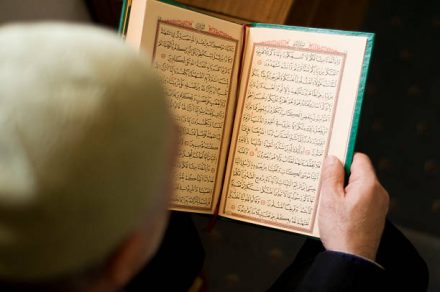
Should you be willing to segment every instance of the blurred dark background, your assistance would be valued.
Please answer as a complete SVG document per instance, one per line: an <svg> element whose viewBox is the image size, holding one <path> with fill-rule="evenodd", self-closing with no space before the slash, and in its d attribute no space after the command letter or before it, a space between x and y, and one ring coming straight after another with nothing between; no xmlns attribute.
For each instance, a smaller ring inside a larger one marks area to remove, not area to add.
<svg viewBox="0 0 440 292"><path fill-rule="evenodd" d="M406 226L440 236L440 111L440 61L437 54L440 50L440 1L416 1L403 0L399 1L377 1L371 6L362 29L376 33L376 43L370 72L358 139L358 149L369 154L372 158L382 183L389 191L392 199L390 216L394 221Z"/></svg>
<svg viewBox="0 0 440 292"><path fill-rule="evenodd" d="M283 23L338 29L350 29L376 33L375 45L367 85L357 142L357 150L367 153L374 163L379 178L391 196L390 218L398 225L416 246L429 265L431 276L430 291L440 291L440 87L440 1L395 0L391 1L357 0L286 0L291 8L282 15L274 13L271 18ZM204 270L204 284L211 291L262 291L271 285L276 277L292 260L304 240L301 236L232 221L219 221L211 231L206 231L210 216L192 215L200 233L207 255ZM92 23L117 28L122 0L20 0L12 1L0 0L0 25L14 21L59 20ZM197 6L229 2L220 1L181 0L186 3L193 3ZM266 7L279 7L282 0L268 0L260 3ZM223 13L227 6L215 6L219 13ZM257 11L254 19L243 17L249 20L259 20Z"/></svg>

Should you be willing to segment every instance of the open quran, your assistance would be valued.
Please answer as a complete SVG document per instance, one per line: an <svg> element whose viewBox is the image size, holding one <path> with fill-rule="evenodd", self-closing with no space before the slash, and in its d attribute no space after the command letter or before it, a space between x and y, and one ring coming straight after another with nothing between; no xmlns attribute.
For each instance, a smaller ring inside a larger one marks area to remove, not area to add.
<svg viewBox="0 0 440 292"><path fill-rule="evenodd" d="M143 52L161 76L169 97L169 106L181 128L180 147L175 173L175 195L172 201L172 210L214 214L250 223L313 236L319 236L317 217L319 206L321 168L325 157L330 154L338 157L348 170L352 159L355 139L374 34L365 33L263 24L241 24L209 15L169 1L133 0L127 5L122 18L122 30L126 32L126 41Z"/></svg>

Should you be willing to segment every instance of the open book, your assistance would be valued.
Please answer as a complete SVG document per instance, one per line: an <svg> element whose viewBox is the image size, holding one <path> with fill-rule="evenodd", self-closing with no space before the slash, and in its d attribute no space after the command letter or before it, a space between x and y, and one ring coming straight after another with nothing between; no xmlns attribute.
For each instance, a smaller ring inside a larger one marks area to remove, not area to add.
<svg viewBox="0 0 440 292"><path fill-rule="evenodd" d="M132 0L128 22L125 39L137 48L144 51L162 77L169 96L170 107L182 129L179 157L176 167L175 195L171 205L173 210L218 214L225 217L297 233L319 236L316 216L319 211L320 178L323 161L328 154L336 155L348 169L352 160L354 144L373 39L373 34L364 33L262 24L243 25L194 11L169 1Z"/></svg>

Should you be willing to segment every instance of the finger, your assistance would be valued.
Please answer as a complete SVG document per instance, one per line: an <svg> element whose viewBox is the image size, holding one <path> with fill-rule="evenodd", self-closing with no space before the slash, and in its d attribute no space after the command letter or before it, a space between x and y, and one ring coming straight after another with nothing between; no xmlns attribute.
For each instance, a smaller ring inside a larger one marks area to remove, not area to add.
<svg viewBox="0 0 440 292"><path fill-rule="evenodd" d="M334 156L330 155L325 159L324 163L321 176L321 192L326 196L337 195L344 196L344 169L342 163Z"/></svg>
<svg viewBox="0 0 440 292"><path fill-rule="evenodd" d="M356 181L360 179L364 180L372 181L376 180L376 175L371 161L368 156L362 153L355 153L351 167L351 174L349 180L349 184Z"/></svg>

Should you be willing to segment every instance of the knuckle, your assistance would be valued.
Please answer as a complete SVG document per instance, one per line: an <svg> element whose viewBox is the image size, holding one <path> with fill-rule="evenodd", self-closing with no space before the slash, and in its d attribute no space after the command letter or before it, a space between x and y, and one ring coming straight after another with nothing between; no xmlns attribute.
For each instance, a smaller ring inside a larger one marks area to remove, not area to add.
<svg viewBox="0 0 440 292"><path fill-rule="evenodd" d="M378 200L379 203L387 208L388 208L390 201L390 197L388 193L384 187L382 186L378 180L376 180L375 183L373 190L374 190L375 199Z"/></svg>
<svg viewBox="0 0 440 292"><path fill-rule="evenodd" d="M385 204L388 206L389 206L390 202L390 197L388 192L383 188L382 187L382 191L383 197L382 195Z"/></svg>
<svg viewBox="0 0 440 292"><path fill-rule="evenodd" d="M384 191L384 189L380 182L379 182L377 178L374 177L373 179L369 180L368 184L370 189L375 193L383 193Z"/></svg>

